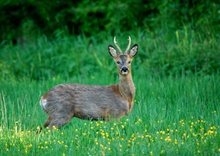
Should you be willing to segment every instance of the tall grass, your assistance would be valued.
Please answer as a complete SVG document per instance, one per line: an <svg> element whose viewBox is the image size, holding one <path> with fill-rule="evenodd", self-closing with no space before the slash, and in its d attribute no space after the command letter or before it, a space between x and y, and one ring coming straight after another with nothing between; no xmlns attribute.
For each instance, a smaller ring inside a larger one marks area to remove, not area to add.
<svg viewBox="0 0 220 156"><path fill-rule="evenodd" d="M34 42L27 42L17 46L9 45L2 46L0 56L0 67L2 71L0 74L1 78L7 78L12 76L19 77L28 77L34 80L51 79L49 78L60 76L66 78L72 77L77 75L85 78L98 71L103 72L115 72L115 67L107 51L107 47L109 44L113 44L113 36L106 35L102 35L88 38L82 36L66 37L55 39L52 42L45 37L39 38ZM219 73L220 65L220 54L219 35L205 35L196 32L187 27L182 30L170 31L165 29L155 32L145 31L127 32L117 36L117 39L121 47L127 47L127 37L131 36L132 40L132 44L139 43L139 50L138 57L136 57L136 64L132 65L136 69L142 69L142 73L147 73L151 75L193 75L204 75L215 73Z"/></svg>
<svg viewBox="0 0 220 156"><path fill-rule="evenodd" d="M40 82L30 81L26 79L17 81L12 80L10 81L6 80L1 82L1 106L0 104L1 116L0 136L1 155L37 155L41 154L46 155L127 155L220 155L220 139L219 135L220 131L219 111L220 95L219 85L220 77L216 75L201 77L194 76L173 78L174 77L159 78L148 76L143 76L141 72L136 71L134 76L137 92L134 108L130 114L121 120L108 122L102 121L89 121L77 119L76 118L59 130L51 130L45 129L39 134L36 133L37 129L46 121L46 114L42 111L38 102L43 93L53 86L62 82L67 83L80 81L77 77L67 81L60 78ZM83 83L89 83L104 84L115 83L115 78L109 74L106 74L110 81L106 83L106 78L100 74L87 79Z"/></svg>

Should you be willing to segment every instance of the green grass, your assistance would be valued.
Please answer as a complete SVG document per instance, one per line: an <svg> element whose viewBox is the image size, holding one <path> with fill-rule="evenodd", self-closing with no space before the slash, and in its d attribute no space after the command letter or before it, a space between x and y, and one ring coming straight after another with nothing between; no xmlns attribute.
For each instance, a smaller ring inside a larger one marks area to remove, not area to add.
<svg viewBox="0 0 220 156"><path fill-rule="evenodd" d="M103 155L220 155L220 139L219 135L220 131L219 109L220 99L220 88L219 84L220 80L220 75L215 75L200 77L196 76L186 77L167 77L161 78L142 75L139 71L135 71L134 79L137 90L134 107L132 111L129 115L118 121L104 122L106 121L92 121L82 120L74 118L71 122L59 130L52 130L44 129L40 134L36 134L37 129L45 122L47 117L40 107L39 102L40 96L53 86L59 83L80 82L91 84L104 84L115 83L115 78L109 74L96 74L92 77L82 80L76 77L66 80L59 78L43 81L31 81L28 79L14 80L2 80L0 84L1 89L0 98L1 123L0 130L0 155ZM108 83L106 81L104 76L108 76Z"/></svg>
<svg viewBox="0 0 220 156"><path fill-rule="evenodd" d="M111 58L108 53L107 48L109 44L113 44L113 36L108 34L103 35L99 35L89 38L81 36L67 37L59 38L52 41L45 37L38 38L34 41L27 41L20 45L0 44L0 69L2 69L0 73L0 79L7 79L13 76L16 78L21 77L29 78L33 80L44 80L59 76L68 79L71 77L78 76L82 79L85 79L95 73L114 73L116 70ZM146 30L140 31L122 33L117 35L117 40L122 49L124 51L128 43L127 37L131 36L133 46L135 43L139 43L139 51L132 68L143 73L146 73L150 75L161 75L165 76L174 75L210 75L214 73L220 73L220 43L219 45L220 39L218 33L211 35L199 33L189 28L185 28L184 30L178 30L174 31L162 29L160 31L152 32Z"/></svg>

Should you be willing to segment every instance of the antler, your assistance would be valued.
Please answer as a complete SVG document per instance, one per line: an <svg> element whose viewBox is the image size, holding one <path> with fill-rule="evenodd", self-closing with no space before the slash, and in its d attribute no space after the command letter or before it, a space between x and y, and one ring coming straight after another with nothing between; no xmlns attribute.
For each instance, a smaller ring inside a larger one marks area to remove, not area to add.
<svg viewBox="0 0 220 156"><path fill-rule="evenodd" d="M126 50L125 53L128 53L128 51L130 48L131 43L131 39L130 36L128 38L129 42Z"/></svg>
<svg viewBox="0 0 220 156"><path fill-rule="evenodd" d="M117 44L116 39L116 35L114 38L114 43L118 50L119 50L119 51L121 55L123 53L119 46Z"/></svg>

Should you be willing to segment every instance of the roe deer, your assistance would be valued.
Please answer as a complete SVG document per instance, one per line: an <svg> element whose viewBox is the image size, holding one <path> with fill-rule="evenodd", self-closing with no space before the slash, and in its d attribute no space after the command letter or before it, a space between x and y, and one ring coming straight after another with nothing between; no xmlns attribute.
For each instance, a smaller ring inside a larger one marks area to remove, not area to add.
<svg viewBox="0 0 220 156"><path fill-rule="evenodd" d="M44 125L44 127L48 127L51 128L55 126L59 128L67 123L74 117L83 119L100 120L98 119L107 120L111 117L118 119L129 113L133 107L133 105L135 94L135 87L132 79L131 68L131 62L133 58L138 52L138 46L136 43L130 50L131 39L129 35L129 41L128 45L124 54L122 52L116 41L116 37L114 37L114 43L120 53L116 52L116 49L111 45L108 46L108 50L110 54L113 58L116 63L119 75L119 83L107 86L101 86L78 84L61 84L56 86L49 91L41 97L40 104L42 108L48 115L48 119Z"/></svg>

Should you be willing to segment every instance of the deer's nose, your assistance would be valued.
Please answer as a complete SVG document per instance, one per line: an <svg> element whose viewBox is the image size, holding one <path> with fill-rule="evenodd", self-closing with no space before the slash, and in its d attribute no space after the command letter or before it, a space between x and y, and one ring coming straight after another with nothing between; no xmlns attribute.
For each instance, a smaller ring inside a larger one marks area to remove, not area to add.
<svg viewBox="0 0 220 156"><path fill-rule="evenodd" d="M127 67L123 67L121 70L121 71L126 72L128 71L128 68Z"/></svg>
<svg viewBox="0 0 220 156"><path fill-rule="evenodd" d="M128 68L126 67L122 67L121 72L123 74L127 74L128 72Z"/></svg>

